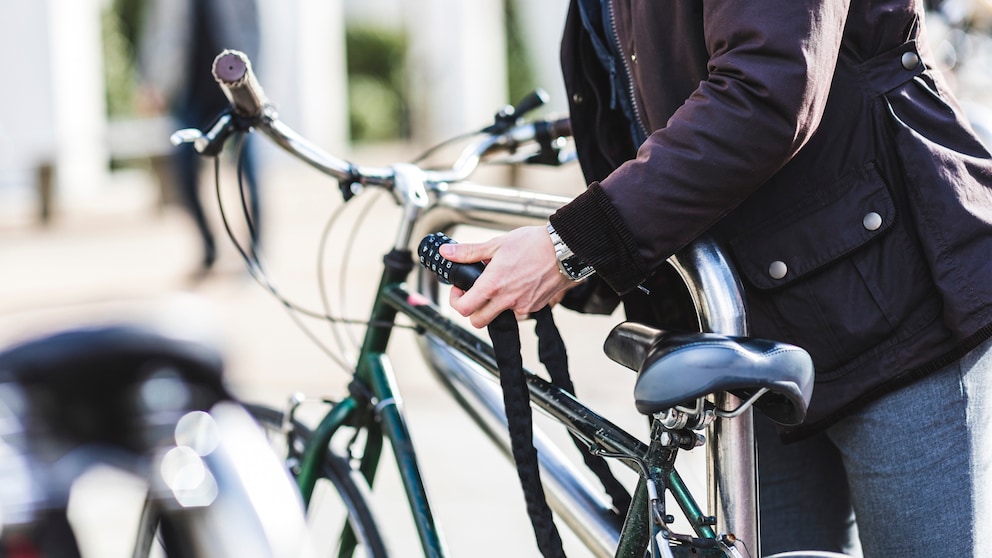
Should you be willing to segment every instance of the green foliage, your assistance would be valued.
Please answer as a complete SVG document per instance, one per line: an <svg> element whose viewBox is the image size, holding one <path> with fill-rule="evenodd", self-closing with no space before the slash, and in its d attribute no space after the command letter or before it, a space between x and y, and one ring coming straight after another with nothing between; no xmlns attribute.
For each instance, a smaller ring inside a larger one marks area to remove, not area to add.
<svg viewBox="0 0 992 558"><path fill-rule="evenodd" d="M136 46L139 39L140 27L146 4L145 0L113 0L105 4L101 16L101 24L107 110L109 117L123 117L132 116L134 112L134 98L136 86Z"/></svg>
<svg viewBox="0 0 992 558"><path fill-rule="evenodd" d="M518 17L523 17L515 7L515 3L511 0L505 0L504 9L506 28L508 87L509 101L514 104L538 87L534 75L526 45L523 39Z"/></svg>
<svg viewBox="0 0 992 558"><path fill-rule="evenodd" d="M135 87L134 46L126 33L126 29L118 11L113 6L107 5L101 14L106 104L108 116L113 117L127 116L133 114Z"/></svg>
<svg viewBox="0 0 992 558"><path fill-rule="evenodd" d="M402 33L376 27L356 26L346 28L346 38L350 133L353 141L377 141L404 138L409 135L408 103L405 95L406 87L404 76L406 49L406 38Z"/></svg>
<svg viewBox="0 0 992 558"><path fill-rule="evenodd" d="M405 138L409 136L409 110L405 77L407 41L402 32L364 25L347 27L346 35L350 133L353 141L376 141ZM508 93L511 102L517 102L537 87L518 21L521 16L514 7L514 2L507 0L504 4L507 39Z"/></svg>
<svg viewBox="0 0 992 558"><path fill-rule="evenodd" d="M144 12L147 4L145 0L112 0L112 9L117 16L120 34L131 48L132 50L137 43Z"/></svg>

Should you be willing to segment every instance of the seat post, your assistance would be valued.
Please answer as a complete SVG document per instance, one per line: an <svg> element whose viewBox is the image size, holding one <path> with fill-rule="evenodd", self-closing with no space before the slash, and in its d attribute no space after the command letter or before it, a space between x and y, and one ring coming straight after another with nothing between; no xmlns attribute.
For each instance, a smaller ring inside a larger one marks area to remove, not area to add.
<svg viewBox="0 0 992 558"><path fill-rule="evenodd" d="M757 469L752 409L748 408L744 413L733 419L714 421L708 428L705 449L706 453L709 508L717 520L718 528L724 532L731 532L745 544L751 555L759 556ZM736 336L745 336L749 333L741 283L733 267L712 238L703 235L668 260L686 284L696 309L701 331ZM721 408L737 408L742 401L729 393L716 394L714 402Z"/></svg>

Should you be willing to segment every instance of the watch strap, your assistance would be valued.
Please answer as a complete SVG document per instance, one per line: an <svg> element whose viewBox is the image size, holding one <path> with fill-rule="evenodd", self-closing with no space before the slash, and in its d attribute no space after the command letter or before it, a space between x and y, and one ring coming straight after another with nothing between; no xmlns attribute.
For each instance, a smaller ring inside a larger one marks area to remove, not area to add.
<svg viewBox="0 0 992 558"><path fill-rule="evenodd" d="M562 239L551 223L547 223L547 230L553 244L560 272L573 281L579 281L596 272L593 268L577 257Z"/></svg>

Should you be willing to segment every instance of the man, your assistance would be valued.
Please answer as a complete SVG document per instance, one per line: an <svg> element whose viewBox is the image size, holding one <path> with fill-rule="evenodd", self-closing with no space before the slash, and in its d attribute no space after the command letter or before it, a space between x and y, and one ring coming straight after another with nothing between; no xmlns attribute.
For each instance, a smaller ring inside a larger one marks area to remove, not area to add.
<svg viewBox="0 0 992 558"><path fill-rule="evenodd" d="M992 536L992 442L987 425L992 418L992 158L973 133L937 70L927 43L922 4L911 0L694 0L658 2L634 0L572 0L561 51L579 160L590 187L551 217L548 227L524 227L480 244L447 245L442 255L456 262L489 261L486 270L470 291L452 290L451 305L479 328L507 308L522 316L560 297L576 280L601 281L623 296L651 286L668 257L706 231L728 251L743 281L752 335L795 343L811 352L818 378L806 424L777 433L758 420L762 553L809 548L879 556L972 556L982 537Z"/></svg>
<svg viewBox="0 0 992 558"><path fill-rule="evenodd" d="M146 7L139 52L141 83L140 99L146 111L159 112L170 111L179 127L205 129L217 115L228 106L228 102L212 75L212 65L215 57L226 47L247 53L250 60L256 60L260 42L260 25L256 0L151 0ZM173 158L176 185L180 199L196 225L202 248L202 260L193 277L203 278L215 264L217 253L215 239L200 197L201 158L189 144L178 148ZM261 210L257 162L249 142L243 156L243 174L248 192L251 221L251 241L256 244L261 238Z"/></svg>

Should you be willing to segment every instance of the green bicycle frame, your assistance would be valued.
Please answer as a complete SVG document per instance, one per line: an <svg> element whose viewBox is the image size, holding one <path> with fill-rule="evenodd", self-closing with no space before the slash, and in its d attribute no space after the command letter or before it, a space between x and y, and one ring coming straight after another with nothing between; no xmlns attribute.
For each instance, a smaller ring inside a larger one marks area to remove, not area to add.
<svg viewBox="0 0 992 558"><path fill-rule="evenodd" d="M425 556L445 556L445 550L433 517L409 431L401 411L395 403L395 377L386 351L397 313L405 314L419 331L435 336L497 377L499 372L491 345L441 314L438 308L423 296L409 291L404 283L412 268L412 255L407 251L394 250L387 256L359 359L354 381L371 391L371 400L354 393L334 406L317 426L301 460L298 482L305 501L309 503L322 463L326 448L337 429L346 424L365 428L368 437L359 468L370 484L374 481L381 453L383 437L388 439L392 448ZM527 379L533 403L557 419L595 450L617 457L630 468L641 472L636 460L648 460L647 465L680 507L698 537L715 540L711 519L705 516L669 460L652 445L645 444L590 410L565 391L528 371ZM650 518L644 481L637 486L623 529L617 556L642 558L650 536ZM346 530L345 542L354 543Z"/></svg>

